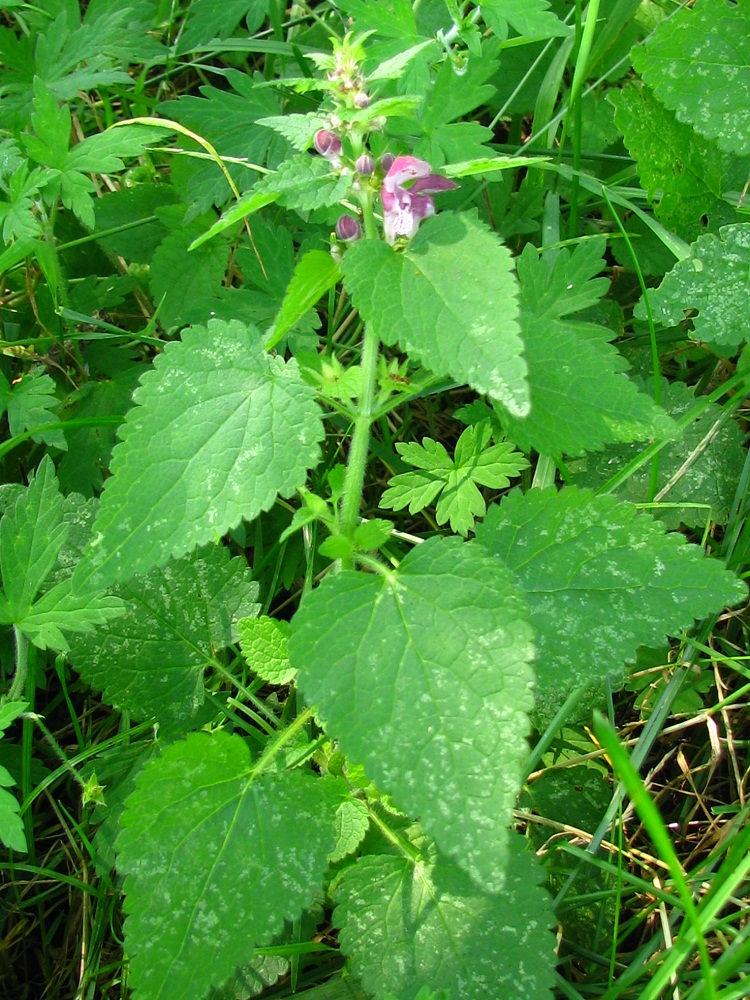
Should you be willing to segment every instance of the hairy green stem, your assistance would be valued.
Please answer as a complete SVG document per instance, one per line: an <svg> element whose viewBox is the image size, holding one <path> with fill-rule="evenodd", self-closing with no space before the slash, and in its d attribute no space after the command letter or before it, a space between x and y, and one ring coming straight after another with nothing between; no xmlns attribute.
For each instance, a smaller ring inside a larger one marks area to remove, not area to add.
<svg viewBox="0 0 750 1000"><path fill-rule="evenodd" d="M372 806L368 804L368 812L371 820L378 828L388 841L392 844L410 861L415 864L422 860L421 854L416 847L403 837L394 832L381 818L377 813Z"/></svg>
<svg viewBox="0 0 750 1000"><path fill-rule="evenodd" d="M364 330L361 361L362 379L362 389L358 400L350 449L347 464L340 514L341 534L352 541L359 519L369 447L370 431L374 418L374 408L380 347L380 340L370 324L366 322ZM360 194L365 234L367 239L378 239L379 235L373 212L372 193L364 189ZM354 566L353 554L342 560L342 567L349 570Z"/></svg>
<svg viewBox="0 0 750 1000"><path fill-rule="evenodd" d="M72 777L82 790L86 791L86 782L66 756L65 752L45 723L42 717L34 712L27 712L22 714L22 718L35 724L41 731L47 741L59 759L63 769Z"/></svg>
<svg viewBox="0 0 750 1000"><path fill-rule="evenodd" d="M374 402L380 346L379 338L370 325L365 324L361 365L362 371L362 390L358 400L353 432L344 483L344 491L341 510L341 532L347 538L352 540L358 524L369 448L370 430L373 419ZM353 568L353 557L342 560L343 568Z"/></svg>
<svg viewBox="0 0 750 1000"><path fill-rule="evenodd" d="M380 236L374 215L373 206L373 193L369 188L365 187L359 193L359 200L362 211L364 228L364 232L367 239L379 239Z"/></svg>
<svg viewBox="0 0 750 1000"><path fill-rule="evenodd" d="M296 733L300 729L312 718L313 710L309 708L301 713L295 720L274 739L270 743L252 769L250 776L251 780L258 778L268 767L271 762Z"/></svg>
<svg viewBox="0 0 750 1000"><path fill-rule="evenodd" d="M25 689L28 666L28 640L16 624L13 628L16 654L15 675L7 697L8 701L13 701L21 698Z"/></svg>

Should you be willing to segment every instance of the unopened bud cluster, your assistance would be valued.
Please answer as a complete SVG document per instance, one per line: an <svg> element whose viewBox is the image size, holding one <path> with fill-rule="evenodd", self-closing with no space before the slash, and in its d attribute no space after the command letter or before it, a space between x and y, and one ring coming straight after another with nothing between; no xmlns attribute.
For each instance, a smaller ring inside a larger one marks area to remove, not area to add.
<svg viewBox="0 0 750 1000"><path fill-rule="evenodd" d="M362 110L369 105L370 100L365 88L365 80L360 70L359 63L360 49L357 43L352 43L347 36L341 44L336 47L332 67L328 70L327 79L334 87L333 92L335 97L345 105Z"/></svg>
<svg viewBox="0 0 750 1000"><path fill-rule="evenodd" d="M455 182L443 176L433 174L428 163L411 156L395 156L385 153L378 163L366 148L365 134L384 127L386 121L371 114L357 114L369 106L370 98L365 89L366 81L359 67L364 55L361 44L347 36L334 47L333 56L317 57L318 65L325 69L335 107L325 118L325 127L318 129L313 136L313 147L318 154L328 160L333 170L343 177L350 178L350 190L363 207L366 221L371 222L373 200L379 195L383 210L383 228L386 241L391 244L403 238L410 239L416 232L421 222L436 211L432 196L456 187ZM331 252L338 258L343 252L343 245L362 238L362 225L360 219L349 213L340 216L336 223Z"/></svg>

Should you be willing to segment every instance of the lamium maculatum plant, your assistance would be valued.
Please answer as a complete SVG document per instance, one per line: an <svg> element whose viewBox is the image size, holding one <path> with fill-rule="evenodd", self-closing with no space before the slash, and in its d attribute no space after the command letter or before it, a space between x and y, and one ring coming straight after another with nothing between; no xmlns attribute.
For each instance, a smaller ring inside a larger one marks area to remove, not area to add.
<svg viewBox="0 0 750 1000"><path fill-rule="evenodd" d="M460 160L450 122L430 121L432 87L457 94L454 118L486 87L475 16L438 39L369 48L369 34L334 39L332 53L305 52L306 76L283 80L294 110L270 115L267 80L235 82L257 101L250 128L267 165L222 160L205 139L183 192L196 198L173 244L187 261L219 260L226 277L209 300L185 298L186 322L162 280L163 349L139 379L98 501L65 497L49 457L8 506L0 527L3 585L0 617L15 630L19 668L13 696L21 698L30 648L63 654L87 683L130 719L154 722L154 735L113 780L105 829L124 883L129 981L137 1000L249 996L290 969L317 925L330 922L350 973L378 1000L552 998L556 921L542 866L513 820L530 761L529 736L620 681L640 646L654 646L742 599L747 589L724 565L635 505L576 483L564 463L635 443L677 441L683 427L632 378L600 319L606 234L589 227L583 240L514 243L515 257L494 228L483 190L522 165L547 220L556 204L537 183L549 158L503 157L479 125ZM176 133L196 143L186 102L166 103L162 117L124 122L107 132L107 157L135 155ZM450 445L405 437L409 414L436 402L455 430ZM58 105L40 81L35 99L38 116ZM281 580L290 595L276 607Z"/></svg>

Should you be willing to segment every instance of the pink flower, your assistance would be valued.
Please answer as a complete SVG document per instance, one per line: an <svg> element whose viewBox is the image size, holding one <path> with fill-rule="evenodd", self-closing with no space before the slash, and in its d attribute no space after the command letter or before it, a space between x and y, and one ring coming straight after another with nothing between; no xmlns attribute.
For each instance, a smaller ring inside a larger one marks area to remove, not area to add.
<svg viewBox="0 0 750 1000"><path fill-rule="evenodd" d="M428 163L412 156L399 156L392 163L383 181L381 196L384 214L384 228L386 240L390 245L399 237L412 237L417 231L422 220L435 213L435 205L430 195L459 187L452 180L432 173ZM414 183L407 189L403 184L413 179Z"/></svg>

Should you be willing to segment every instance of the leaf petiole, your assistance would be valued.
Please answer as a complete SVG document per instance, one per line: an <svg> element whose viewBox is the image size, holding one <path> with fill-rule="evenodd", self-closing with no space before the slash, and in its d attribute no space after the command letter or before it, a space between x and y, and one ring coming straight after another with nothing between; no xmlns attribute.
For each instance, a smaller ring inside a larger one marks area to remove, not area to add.
<svg viewBox="0 0 750 1000"><path fill-rule="evenodd" d="M411 843L404 838L400 836L387 825L372 807L368 803L368 811L370 818L374 824L386 838L393 845L410 861L415 864L419 863L423 860L422 855Z"/></svg>
<svg viewBox="0 0 750 1000"><path fill-rule="evenodd" d="M285 729L273 739L250 772L250 782L255 781L266 769L283 748L301 728L309 722L313 715L313 708L307 708Z"/></svg>

